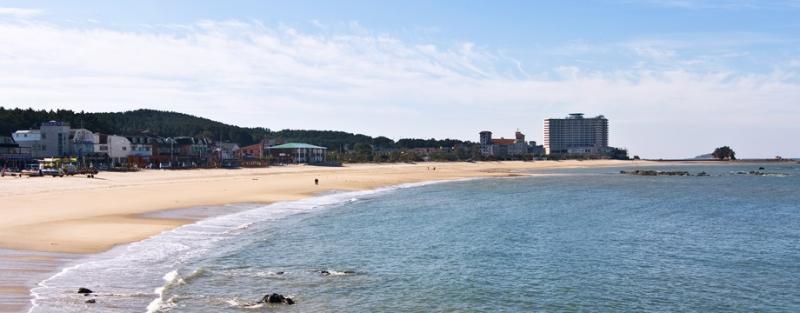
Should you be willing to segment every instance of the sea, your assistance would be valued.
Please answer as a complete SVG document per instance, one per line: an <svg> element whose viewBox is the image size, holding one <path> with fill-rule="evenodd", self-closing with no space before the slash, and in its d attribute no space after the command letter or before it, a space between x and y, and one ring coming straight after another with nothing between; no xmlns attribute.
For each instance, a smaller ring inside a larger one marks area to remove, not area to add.
<svg viewBox="0 0 800 313"><path fill-rule="evenodd" d="M546 170L527 172L530 176L410 184L357 192L333 192L306 199L263 206L233 206L236 213L208 218L144 240L77 261L33 288L34 301L30 312L532 312L800 312L800 163L738 163L729 165L685 165ZM636 169L704 172L709 176L636 176L619 173ZM294 299L295 305L259 303L263 295L278 293ZM81 286L95 291L87 297L76 292Z"/></svg>

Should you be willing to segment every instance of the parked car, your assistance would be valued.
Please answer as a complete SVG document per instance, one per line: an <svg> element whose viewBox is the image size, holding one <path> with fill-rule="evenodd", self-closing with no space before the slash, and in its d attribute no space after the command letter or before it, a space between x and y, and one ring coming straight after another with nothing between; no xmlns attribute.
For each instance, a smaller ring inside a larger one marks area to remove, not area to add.
<svg viewBox="0 0 800 313"><path fill-rule="evenodd" d="M42 176L62 177L64 176L64 172L60 169L54 168L50 167L52 168L41 168L40 172Z"/></svg>

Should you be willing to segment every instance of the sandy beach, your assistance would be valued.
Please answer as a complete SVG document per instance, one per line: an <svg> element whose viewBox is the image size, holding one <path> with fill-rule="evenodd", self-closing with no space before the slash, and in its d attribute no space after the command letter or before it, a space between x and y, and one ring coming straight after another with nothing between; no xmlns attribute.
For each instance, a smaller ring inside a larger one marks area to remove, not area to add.
<svg viewBox="0 0 800 313"><path fill-rule="evenodd" d="M150 170L131 173L102 173L93 179L81 177L50 178L25 178L5 177L0 180L0 247L0 256L10 260L50 260L43 252L61 255L78 255L105 251L117 245L138 241L190 222L190 219L159 218L142 216L143 214L181 208L239 203L266 204L278 201L296 200L324 192L362 190L406 183L436 180L448 180L477 177L500 177L514 175L520 170L552 168L648 165L647 161L600 161L564 161L397 164L387 165L349 165L342 167L289 166L252 169L223 170L219 169L175 171ZM27 304L18 300L25 298L30 282L20 280L2 279L0 285L0 311L6 312L23 310ZM58 269L52 267L59 262L37 262L31 271L50 272ZM32 262L5 262L4 264L28 264ZM8 266L0 272L16 270ZM319 185L314 185L314 179L319 179Z"/></svg>

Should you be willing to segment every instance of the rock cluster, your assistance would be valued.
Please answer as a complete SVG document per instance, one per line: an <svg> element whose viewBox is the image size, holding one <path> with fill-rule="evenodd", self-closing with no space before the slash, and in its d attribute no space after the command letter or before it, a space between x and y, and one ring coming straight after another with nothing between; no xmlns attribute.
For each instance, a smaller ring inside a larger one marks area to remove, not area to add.
<svg viewBox="0 0 800 313"><path fill-rule="evenodd" d="M619 173L624 174L643 176L693 176L692 174L686 171L663 171L647 170L643 170L625 171L623 170ZM702 172L695 176L707 176L706 172Z"/></svg>
<svg viewBox="0 0 800 313"><path fill-rule="evenodd" d="M87 288L82 287L78 289L77 293L82 294L85 296L89 296L88 295L93 293L93 291Z"/></svg>
<svg viewBox="0 0 800 313"><path fill-rule="evenodd" d="M258 303L274 304L283 304L292 305L296 303L291 298L283 296L283 295L275 293L271 293L273 294L268 294L263 297Z"/></svg>

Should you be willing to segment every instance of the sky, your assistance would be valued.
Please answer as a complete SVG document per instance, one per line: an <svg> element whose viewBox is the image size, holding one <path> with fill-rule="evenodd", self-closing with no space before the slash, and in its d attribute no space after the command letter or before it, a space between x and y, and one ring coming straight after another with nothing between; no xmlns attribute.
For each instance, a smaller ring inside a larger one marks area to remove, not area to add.
<svg viewBox="0 0 800 313"><path fill-rule="evenodd" d="M196 1L181 0L95 1L0 1L0 106L102 112L147 108L183 112L241 126L281 129L330 129L394 138L454 138L478 141L478 131L491 130L498 137L510 138L518 128L530 139L543 142L543 120L577 112L609 118L611 144L646 158L685 158L707 153L724 144L732 147L741 158L800 157L800 0L760 0L428 1Z"/></svg>

